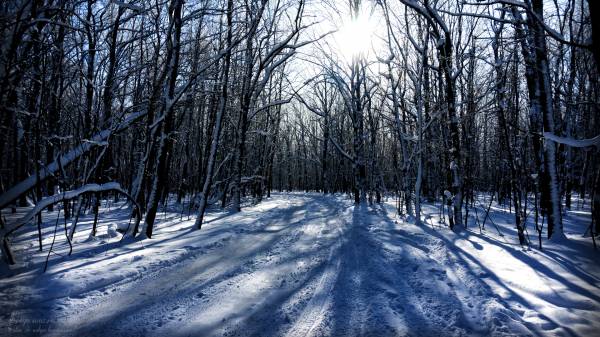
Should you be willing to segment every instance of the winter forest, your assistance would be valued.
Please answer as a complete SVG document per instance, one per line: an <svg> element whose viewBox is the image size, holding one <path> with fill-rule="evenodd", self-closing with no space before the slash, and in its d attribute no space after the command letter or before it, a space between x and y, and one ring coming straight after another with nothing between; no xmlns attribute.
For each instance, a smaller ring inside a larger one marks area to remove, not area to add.
<svg viewBox="0 0 600 337"><path fill-rule="evenodd" d="M0 9L0 336L596 336L600 330L600 99L600 2L587 0L3 0Z"/></svg>

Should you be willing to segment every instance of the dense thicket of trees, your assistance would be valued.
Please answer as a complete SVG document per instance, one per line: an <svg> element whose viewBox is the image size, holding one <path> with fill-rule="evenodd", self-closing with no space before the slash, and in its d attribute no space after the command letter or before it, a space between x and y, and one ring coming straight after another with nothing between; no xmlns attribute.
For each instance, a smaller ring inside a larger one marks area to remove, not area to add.
<svg viewBox="0 0 600 337"><path fill-rule="evenodd" d="M493 192L494 197L511 205L521 243L525 245L524 220L534 217L539 236L562 236L561 211L572 206L573 194L593 200L596 232L600 232L599 94L598 65L600 58L598 25L592 21L597 5L589 0L462 1L404 0L332 2L322 7L319 2L298 0L11 0L0 3L0 119L0 208L19 206L89 184L119 182L144 213L143 229L133 228L151 238L158 206L170 196L199 214L196 226L200 227L207 204L218 204L240 212L242 197L251 195L258 202L273 189L352 193L355 202L380 202L385 193L399 196L398 211L422 221L421 202L439 200L447 204L450 228L465 226L481 192ZM379 27L373 38L381 47L348 57L330 47L335 36L319 30L319 8L338 8L339 15L355 18L366 13L377 18ZM61 208L74 229L80 212L90 209L94 212L105 191L98 188L62 201Z"/></svg>

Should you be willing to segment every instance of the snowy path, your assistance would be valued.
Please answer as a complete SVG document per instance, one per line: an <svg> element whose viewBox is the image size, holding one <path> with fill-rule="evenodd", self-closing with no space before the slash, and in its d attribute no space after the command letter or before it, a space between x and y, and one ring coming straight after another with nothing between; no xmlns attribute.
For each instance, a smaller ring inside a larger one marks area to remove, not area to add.
<svg viewBox="0 0 600 337"><path fill-rule="evenodd" d="M154 239L117 246L114 253L96 254L83 261L76 259L56 260L46 275L30 272L0 282L1 303L11 311L9 326L0 325L0 332L9 327L18 334L37 334L19 329L19 324L39 317L44 323L39 334L53 336L329 336L431 336L546 335L583 336L591 321L597 319L600 300L596 298L566 302L565 307L583 303L582 310L563 317L566 321L578 315L586 318L579 327L568 327L544 311L548 306L537 306L496 273L493 260L486 264L474 255L483 250L486 238L416 226L398 221L389 206L355 206L345 198L308 194L279 194L270 199L239 214L212 214L202 231L189 230L194 220L180 222L176 215L161 224ZM600 283L596 269L580 282L578 294L591 294ZM489 243L488 253L499 247ZM35 295L20 299L27 292Z"/></svg>

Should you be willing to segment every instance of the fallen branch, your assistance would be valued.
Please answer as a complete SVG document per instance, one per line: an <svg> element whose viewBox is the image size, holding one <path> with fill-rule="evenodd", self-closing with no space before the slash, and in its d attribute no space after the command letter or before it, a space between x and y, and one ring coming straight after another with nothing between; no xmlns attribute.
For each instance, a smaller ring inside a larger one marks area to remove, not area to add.
<svg viewBox="0 0 600 337"><path fill-rule="evenodd" d="M589 147L593 146L600 147L600 135L592 138L577 140L579 139L561 137L549 132L544 132L543 135L544 138L554 141L554 142L578 148Z"/></svg>
<svg viewBox="0 0 600 337"><path fill-rule="evenodd" d="M128 192L121 188L120 184L116 182L111 182L100 185L96 184L87 184L75 190L65 192L42 199L24 216L15 223L3 236L3 241L2 245L3 251L9 265L15 264L14 257L10 249L9 236L18 229L26 224L34 218L39 213L51 205L76 198L83 194L87 193L108 192L112 191L120 193L124 195L134 204L136 216L136 226L140 223L141 217L140 207L132 196Z"/></svg>
<svg viewBox="0 0 600 337"><path fill-rule="evenodd" d="M15 185L0 196L0 209L4 208L28 191L51 176L77 159L97 145L104 144L109 137L114 134L125 130L134 122L146 114L145 109L144 111L130 114L123 119L124 120L113 128L104 130L98 133L89 139L84 141L77 146L66 153L60 154L55 161L43 167L39 171L39 180L37 174L33 174L24 180Z"/></svg>

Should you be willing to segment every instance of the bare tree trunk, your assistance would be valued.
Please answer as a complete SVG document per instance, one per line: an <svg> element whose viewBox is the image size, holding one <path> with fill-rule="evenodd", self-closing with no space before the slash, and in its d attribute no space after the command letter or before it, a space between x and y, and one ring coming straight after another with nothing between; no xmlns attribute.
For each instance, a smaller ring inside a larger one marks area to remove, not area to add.
<svg viewBox="0 0 600 337"><path fill-rule="evenodd" d="M175 89L178 72L180 52L180 40L182 24L181 16L182 12L183 0L173 0L170 5L169 12L173 30L169 32L169 37L167 41L167 47L168 51L166 64L167 68L167 84L166 91L163 97L162 112L160 116L163 120L159 121L160 129L157 151L157 157L150 194L148 200L147 214L145 219L146 231L146 237L151 238L152 234L160 197L163 193L168 179L169 163L167 159L172 147L171 133L173 128L173 117Z"/></svg>
<svg viewBox="0 0 600 337"><path fill-rule="evenodd" d="M222 120L227 106L229 78L229 71L231 59L232 39L233 23L232 25L233 15L233 0L228 0L227 9L227 33L224 59L221 92L214 128L212 135L211 145L205 177L199 203L198 215L195 222L195 226L200 230L202 225L205 211L212 184L214 170L221 129Z"/></svg>
<svg viewBox="0 0 600 337"><path fill-rule="evenodd" d="M508 125L506 119L506 115L507 102L505 92L506 92L505 79L506 77L502 70L502 65L504 61L500 56L499 52L501 40L501 35L503 27L501 22L494 30L494 40L492 44L494 55L496 98L498 110L498 118L501 130L501 134L508 158L508 164L510 167L510 182L512 194L512 199L515 211L515 223L520 244L523 245L526 243L523 224L521 219L520 190L517 183L518 176L509 134Z"/></svg>

